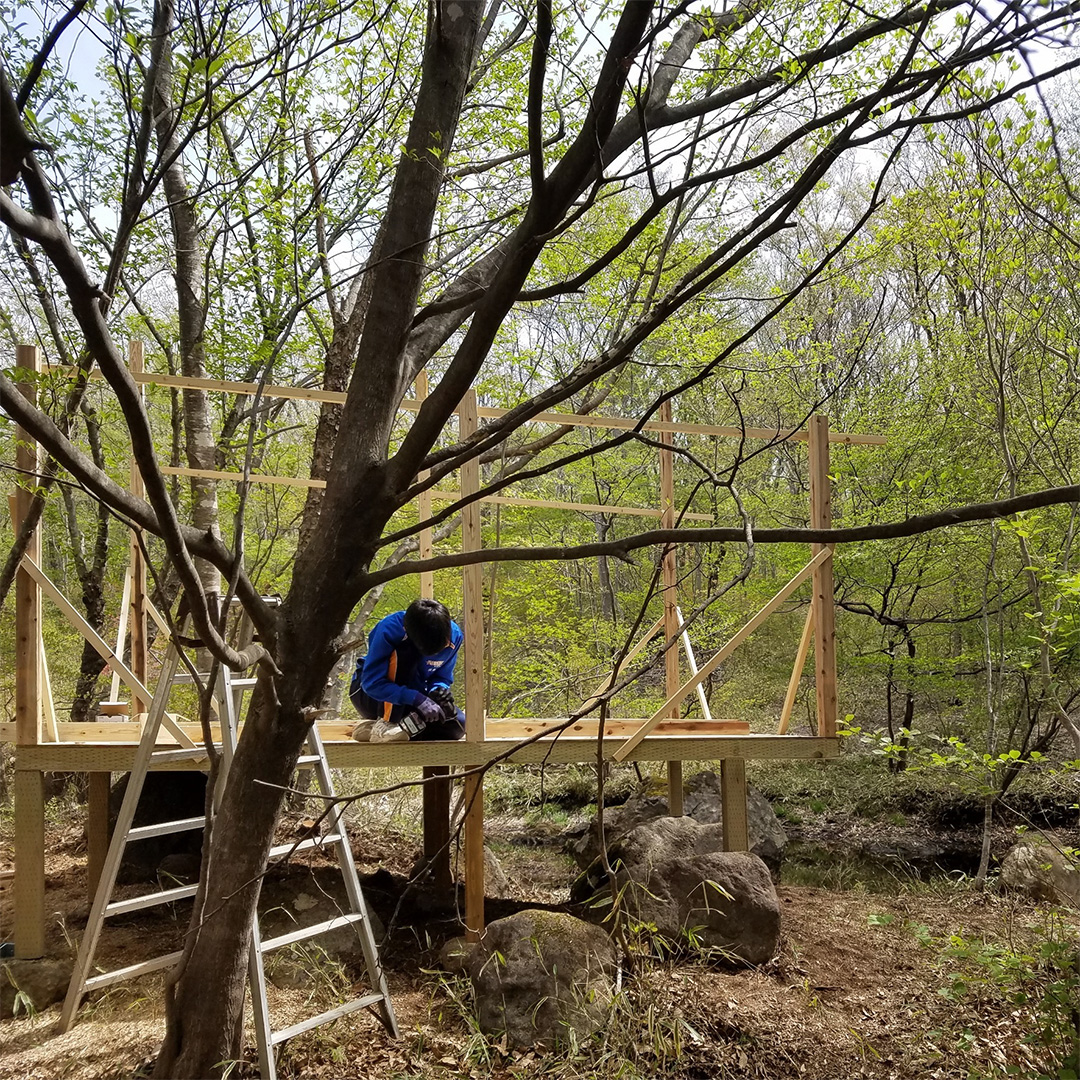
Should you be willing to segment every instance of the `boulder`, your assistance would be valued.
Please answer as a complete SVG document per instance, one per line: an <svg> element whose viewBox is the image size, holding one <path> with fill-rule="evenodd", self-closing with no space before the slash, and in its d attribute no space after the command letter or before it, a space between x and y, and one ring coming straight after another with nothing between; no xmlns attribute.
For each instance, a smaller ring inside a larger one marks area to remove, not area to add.
<svg viewBox="0 0 1080 1080"><path fill-rule="evenodd" d="M614 995L618 963L616 951L604 930L567 914L529 909L489 924L481 945L465 958L475 993L478 1023L482 1031L490 1035L505 1035L508 1043L523 1049L541 1043L551 1046L564 1042L571 1029L579 1040L593 1034L605 1023Z"/></svg>
<svg viewBox="0 0 1080 1080"><path fill-rule="evenodd" d="M718 949L733 961L749 964L765 963L775 955L780 934L780 908L768 867L753 853L724 851L721 825L699 824L691 819L663 817L634 829L608 850L614 876L611 882L599 859L573 884L571 899L584 904L588 918L602 923L610 915L613 895L620 897L621 912L670 946Z"/></svg>
<svg viewBox="0 0 1080 1080"><path fill-rule="evenodd" d="M54 1004L63 1000L67 992L73 968L71 960L50 960L46 959L20 960L11 959L0 963L0 1019L29 1016L42 1011Z"/></svg>
<svg viewBox="0 0 1080 1080"><path fill-rule="evenodd" d="M1075 861L1067 858L1059 849L1048 844L1037 844L1030 840L1024 840L1013 847L1004 857L1001 868L1001 882L1005 887L1022 893L1038 901L1080 907L1080 871Z"/></svg>
<svg viewBox="0 0 1080 1080"><path fill-rule="evenodd" d="M668 815L666 780L648 780L623 805L606 808L604 816L605 836L609 849L638 826ZM762 859L773 873L778 873L788 838L768 801L755 788L748 788L747 795L748 828L751 851ZM692 775L684 785L684 816L702 824L722 824L721 782L718 776L709 770ZM600 854L598 819L594 819L584 834L569 841L567 849L582 869L588 868Z"/></svg>

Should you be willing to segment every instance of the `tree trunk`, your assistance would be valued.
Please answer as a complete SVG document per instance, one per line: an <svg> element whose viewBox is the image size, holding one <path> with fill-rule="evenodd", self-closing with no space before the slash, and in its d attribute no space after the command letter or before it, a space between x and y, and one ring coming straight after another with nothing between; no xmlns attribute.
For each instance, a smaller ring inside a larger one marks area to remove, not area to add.
<svg viewBox="0 0 1080 1080"><path fill-rule="evenodd" d="M185 377L206 378L204 331L206 323L206 307L203 295L204 267L206 256L193 198L189 192L175 135L176 121L173 100L173 73L171 44L167 37L163 43L159 76L156 84L155 119L160 157L173 160L163 177L176 253L175 283L177 293L181 371ZM188 465L191 469L212 470L217 468L215 440L211 429L208 391L185 388L182 394ZM216 481L201 477L191 477L192 525L216 536L220 536ZM197 558L196 565L204 592L211 598L220 594L220 573L214 565Z"/></svg>
<svg viewBox="0 0 1080 1080"><path fill-rule="evenodd" d="M991 792L984 796L982 831L982 839L980 861L974 883L976 887L980 889L985 888L990 863L993 815L994 806L997 798L997 793Z"/></svg>

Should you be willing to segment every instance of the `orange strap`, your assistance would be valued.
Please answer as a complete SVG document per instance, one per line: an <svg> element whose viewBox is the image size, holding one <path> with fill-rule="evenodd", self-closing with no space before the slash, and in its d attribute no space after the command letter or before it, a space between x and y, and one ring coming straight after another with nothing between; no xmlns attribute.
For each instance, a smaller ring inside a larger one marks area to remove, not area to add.
<svg viewBox="0 0 1080 1080"><path fill-rule="evenodd" d="M388 681L395 682L397 667L397 654L395 649L390 656L388 666ZM390 722L392 707L392 703L384 702L384 721L388 723Z"/></svg>

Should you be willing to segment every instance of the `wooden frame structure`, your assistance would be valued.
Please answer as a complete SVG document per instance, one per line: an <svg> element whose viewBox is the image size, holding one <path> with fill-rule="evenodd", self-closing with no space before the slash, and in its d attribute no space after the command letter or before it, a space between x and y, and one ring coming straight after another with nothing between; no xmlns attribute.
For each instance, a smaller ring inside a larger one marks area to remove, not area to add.
<svg viewBox="0 0 1080 1080"><path fill-rule="evenodd" d="M747 849L745 761L752 759L827 759L838 754L835 643L831 547L814 544L812 559L699 669L676 600L676 554L674 544L662 556L663 613L623 657L626 664L662 630L666 641L664 703L647 719L607 721L599 752L605 761L667 761L670 813L682 813L682 761L720 761L726 850ZM79 771L89 773L88 882L92 895L108 844L107 809L110 773L130 770L148 701L147 618L167 627L148 599L142 548L133 534L120 629L115 649L94 632L40 568L41 537L35 534L16 579L16 712L14 724L0 724L0 741L15 743L15 947L17 957L41 957L45 943L43 778L46 771ZM485 715L482 567L480 563L463 568L465 740L457 743L423 742L372 745L350 741L351 722L320 722L331 766L342 768L410 766L424 769L424 848L439 884L450 885L449 822L451 768L475 769L501 760L516 763L596 762L599 722L587 718L549 736L542 734L566 721L489 719ZM712 719L701 688L703 681L810 577L813 593L776 735L751 733L747 722ZM809 446L811 521L816 528L830 527L829 443L883 444L882 436L830 432L827 417L816 414L804 432L673 423L668 402L657 420L642 427L659 436L660 508L604 506L493 496L474 501L462 510L462 549L481 550L481 502L657 517L667 529L675 525L674 434L804 440ZM131 716L78 725L56 721L41 635L42 595L56 603L75 628L112 666L114 678L106 714L127 711L117 700L120 682L129 687ZM464 775L464 867L466 932L475 939L483 931L483 773ZM141 343L131 342L128 361L135 382L320 401L344 401L343 393L166 376L144 372ZM812 637L815 641L816 736L788 735L793 705ZM479 463L473 460L461 468L460 492L423 492L417 500L421 521L430 518L432 501L480 492ZM533 422L626 430L639 426L633 419L543 412ZM479 407L471 390L459 405L459 436L466 437L483 418L502 415L504 410ZM17 467L30 476L39 470L40 452L27 432L17 430ZM199 726L171 721L164 726L173 745L191 745L200 738ZM703 705L704 720L680 720L680 702L696 691ZM19 487L10 505L16 529L28 510L32 493ZM37 348L19 346L16 363L30 372L40 371ZM240 474L165 467L167 473L239 480ZM427 392L426 373L416 383L416 398L404 401L401 408L416 411ZM250 480L310 487L317 481L253 475ZM419 558L432 555L432 529L419 532ZM680 638L692 677L682 680L678 653ZM420 573L420 595L432 596L432 574ZM616 670L594 692L590 705L618 679ZM134 494L142 494L141 478L133 464L130 484ZM33 378L20 383L24 395L35 394ZM174 768L199 768L201 762L188 760ZM130 647L131 665L124 664L125 642Z"/></svg>

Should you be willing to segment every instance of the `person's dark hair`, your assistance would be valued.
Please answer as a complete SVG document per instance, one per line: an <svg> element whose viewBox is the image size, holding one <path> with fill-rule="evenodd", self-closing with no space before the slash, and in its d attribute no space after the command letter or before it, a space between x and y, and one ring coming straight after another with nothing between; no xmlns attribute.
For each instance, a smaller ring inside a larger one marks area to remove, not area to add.
<svg viewBox="0 0 1080 1080"><path fill-rule="evenodd" d="M432 599L421 598L412 602L406 610L404 618L405 631L408 638L426 657L432 655L443 649L448 643L450 639L451 618L447 607L440 602Z"/></svg>

